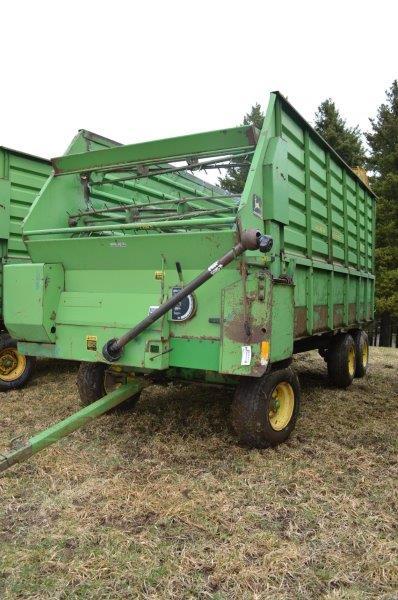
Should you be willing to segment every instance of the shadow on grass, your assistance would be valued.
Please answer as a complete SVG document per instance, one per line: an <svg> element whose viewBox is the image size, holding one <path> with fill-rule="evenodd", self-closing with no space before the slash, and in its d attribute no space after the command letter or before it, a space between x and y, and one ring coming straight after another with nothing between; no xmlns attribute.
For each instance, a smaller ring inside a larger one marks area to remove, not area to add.
<svg viewBox="0 0 398 600"><path fill-rule="evenodd" d="M229 417L230 407L233 397L233 390L226 388L216 388L198 384L180 386L174 385L165 387L155 386L147 389L140 400L136 408L141 434L150 431L164 432L169 431L185 436L192 435L199 438L204 438L215 435L226 435L229 431Z"/></svg>
<svg viewBox="0 0 398 600"><path fill-rule="evenodd" d="M296 371L299 379L302 391L311 391L311 389L315 387L317 388L322 387L322 388L335 389L331 385L328 379L326 372L316 371L301 370L297 369Z"/></svg>
<svg viewBox="0 0 398 600"><path fill-rule="evenodd" d="M76 374L80 363L75 361L40 358L36 360L35 374L35 378L41 378L54 373L64 374L76 372Z"/></svg>
<svg viewBox="0 0 398 600"><path fill-rule="evenodd" d="M230 439L233 433L230 421L230 409L234 394L234 388L194 383L180 383L176 382L164 386L154 385L144 391L135 409L117 409L112 413L117 416L123 429L123 420L127 420L130 424L135 421L134 427L140 436L152 435L154 432L180 435L184 437L191 436L201 439L218 436ZM326 367L320 358L305 358L294 361L293 366L299 378L303 394L302 401L306 402L306 397L321 389L333 389L328 382ZM40 390L41 386L50 381L54 384L60 376L67 382L71 376L74 380L79 366L79 362L48 359L38 359L36 374L30 385Z"/></svg>

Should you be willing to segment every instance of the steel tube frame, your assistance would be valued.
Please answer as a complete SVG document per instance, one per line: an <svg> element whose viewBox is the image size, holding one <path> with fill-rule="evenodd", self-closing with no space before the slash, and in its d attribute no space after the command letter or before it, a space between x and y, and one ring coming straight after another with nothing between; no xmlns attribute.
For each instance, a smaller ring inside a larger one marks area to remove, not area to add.
<svg viewBox="0 0 398 600"><path fill-rule="evenodd" d="M179 214L175 211L163 214L156 215L160 221L166 224L171 220L185 222L189 218L202 215L205 216L214 215L222 213L229 213L235 214L237 211L237 207L221 207L207 210L193 210L189 212ZM98 221L85 219L86 227L90 223L118 220L124 219L123 223L130 223L130 221L126 221L124 216L118 215L105 217ZM153 219L154 215L141 215L136 221L131 221L133 222L141 223L142 222L146 223L148 219Z"/></svg>
<svg viewBox="0 0 398 600"><path fill-rule="evenodd" d="M167 226L167 228L177 228L183 226L190 227L200 227L210 225L225 225L235 223L236 218L234 217L222 217L215 219L194 219L162 221L157 221L141 223L132 223L109 225L71 227L67 227L56 229L33 230L24 232L24 237L68 233L72 234L85 232L117 230L145 230L161 228Z"/></svg>
<svg viewBox="0 0 398 600"><path fill-rule="evenodd" d="M186 171L206 170L214 168L218 169L236 167L251 163L236 163L236 164L228 162L236 158L245 157L254 153L254 150L250 150L239 154L226 156L216 159L213 158L206 161L180 166L160 168L152 171L148 168L148 172L138 173L131 173L125 176L112 179L104 178L104 179L97 181L90 179L90 185L95 186L112 183L116 183L128 181L134 181L140 179L154 177ZM124 169L119 168L111 171L106 171L107 174L113 174L126 171ZM140 163L137 167L143 168L146 165ZM102 171L95 171L92 173L97 173Z"/></svg>
<svg viewBox="0 0 398 600"><path fill-rule="evenodd" d="M242 194L224 194L226 195L208 196L196 196L184 198L177 198L174 200L164 200L152 202L134 204L132 203L101 209L88 211L81 211L81 212L69 215L69 218L79 218L83 216L93 216L104 213L122 211L128 211L132 209L145 209L152 210L152 207L163 210L160 205L176 205L176 206L187 203L201 201L213 202L222 206L233 208L233 204L226 202L216 202L225 199L239 198Z"/></svg>

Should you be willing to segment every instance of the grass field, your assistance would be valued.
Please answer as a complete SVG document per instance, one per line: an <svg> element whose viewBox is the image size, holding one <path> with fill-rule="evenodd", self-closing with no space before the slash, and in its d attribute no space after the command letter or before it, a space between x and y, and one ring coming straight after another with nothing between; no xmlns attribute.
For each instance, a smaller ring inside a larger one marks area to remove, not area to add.
<svg viewBox="0 0 398 600"><path fill-rule="evenodd" d="M227 390L192 386L146 389L135 412L105 416L22 465L16 466L0 477L0 598L91 598L330 599L397 598L397 572L396 513L398 350L372 348L370 373L345 392L328 388L324 362L315 352L302 355L295 360L303 391L301 415L291 440L276 449L253 451L237 446L227 424L231 392ZM0 396L0 449L5 451L9 439L21 433L33 433L78 409L75 381L76 364L41 362L35 380L26 389Z"/></svg>

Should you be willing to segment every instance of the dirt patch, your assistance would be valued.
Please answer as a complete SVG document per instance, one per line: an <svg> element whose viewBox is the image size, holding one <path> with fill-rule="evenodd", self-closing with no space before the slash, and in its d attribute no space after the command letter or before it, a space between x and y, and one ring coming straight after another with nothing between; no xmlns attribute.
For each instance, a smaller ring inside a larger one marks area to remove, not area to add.
<svg viewBox="0 0 398 600"><path fill-rule="evenodd" d="M231 397L229 390L192 386L146 389L135 412L105 416L0 478L0 561L0 594L2 598L151 598L274 599L395 598L397 575L395 531L396 519L397 349L372 349L370 374L345 392L328 387L324 362L316 353L301 354L295 362L303 390L302 412L291 440L276 449L252 451L237 446L227 424ZM10 438L38 430L78 409L74 364L42 361L36 378L27 389L0 396L0 446L5 449Z"/></svg>

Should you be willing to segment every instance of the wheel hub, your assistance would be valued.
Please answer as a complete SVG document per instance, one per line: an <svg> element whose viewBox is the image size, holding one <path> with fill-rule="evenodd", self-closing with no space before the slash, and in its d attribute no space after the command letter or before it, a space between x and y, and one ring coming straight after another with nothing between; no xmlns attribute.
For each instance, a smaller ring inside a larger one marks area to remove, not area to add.
<svg viewBox="0 0 398 600"><path fill-rule="evenodd" d="M350 376L353 377L355 372L355 351L354 347L351 347L348 352L348 368Z"/></svg>
<svg viewBox="0 0 398 600"><path fill-rule="evenodd" d="M366 342L363 347L362 354L362 358L363 366L366 367L368 363L369 351L368 345Z"/></svg>
<svg viewBox="0 0 398 600"><path fill-rule="evenodd" d="M17 379L21 376L24 371L26 367L26 360L25 356L21 354L14 348L6 348L0 352L0 378L4 381L13 381Z"/></svg>
<svg viewBox="0 0 398 600"><path fill-rule="evenodd" d="M274 388L268 416L271 427L276 431L280 431L288 425L292 417L294 410L294 392L292 386L287 382L281 382Z"/></svg>

